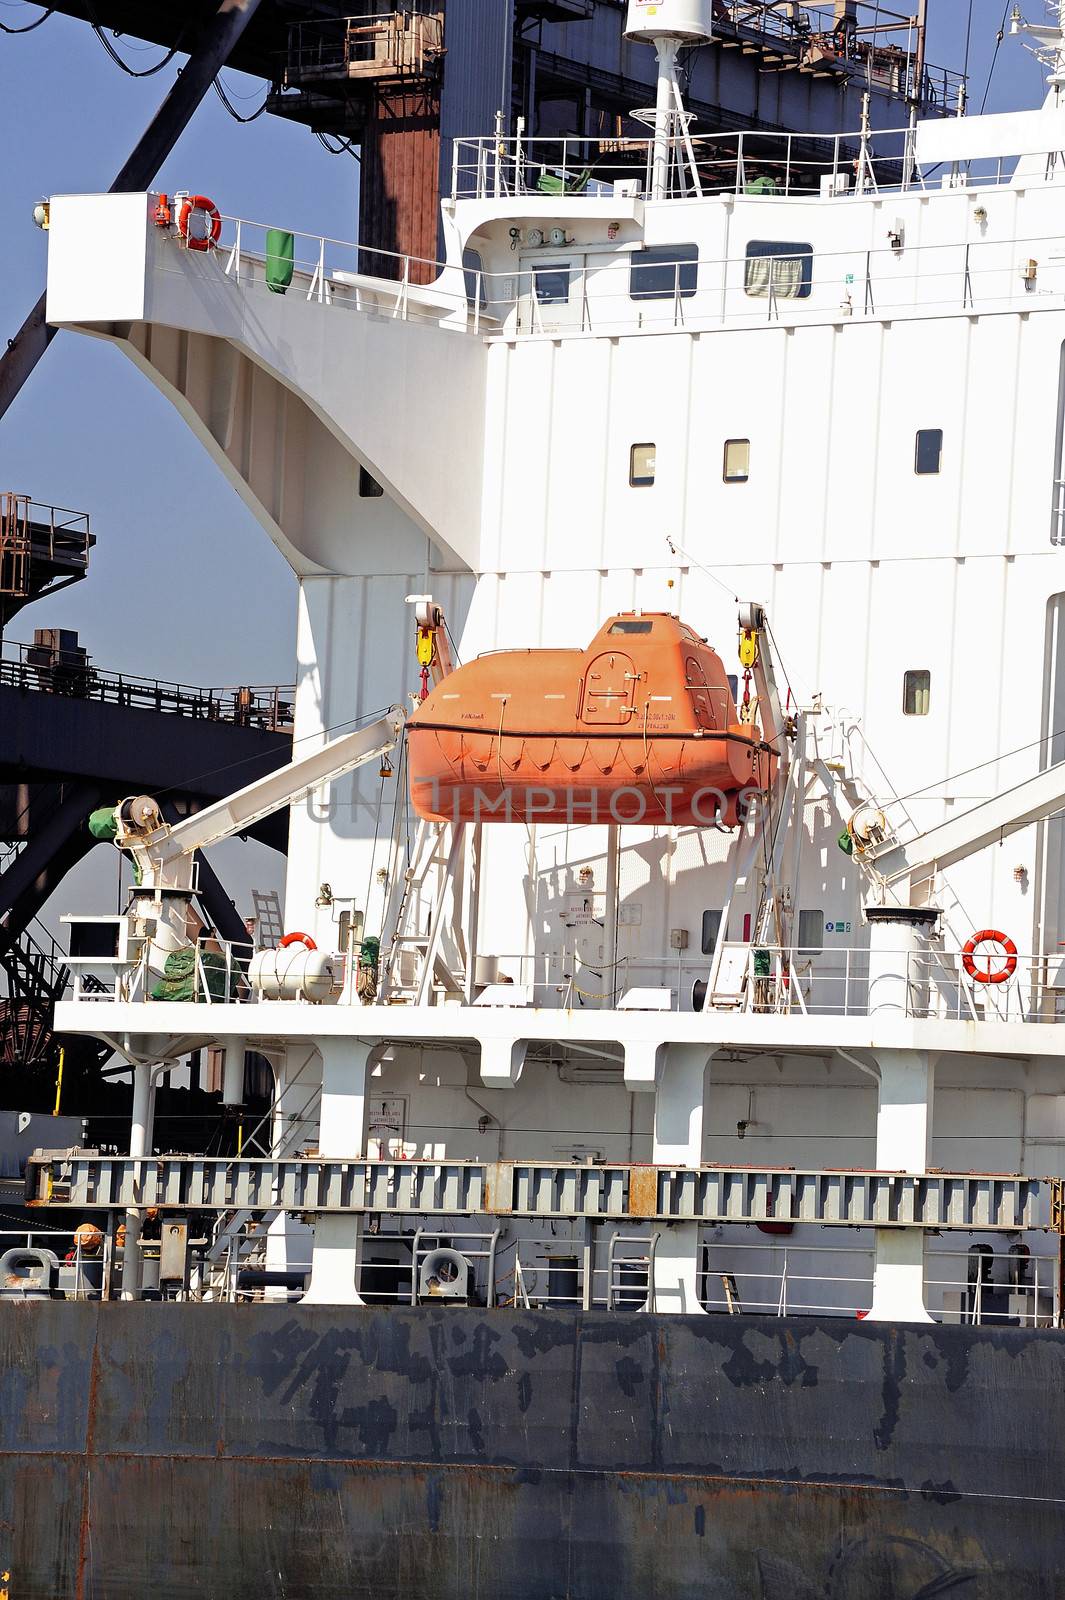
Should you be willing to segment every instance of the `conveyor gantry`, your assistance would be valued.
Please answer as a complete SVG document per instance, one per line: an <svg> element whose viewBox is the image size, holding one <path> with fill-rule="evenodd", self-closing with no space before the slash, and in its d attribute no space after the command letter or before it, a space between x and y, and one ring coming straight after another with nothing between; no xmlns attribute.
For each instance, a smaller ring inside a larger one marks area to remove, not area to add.
<svg viewBox="0 0 1065 1600"><path fill-rule="evenodd" d="M552 1162L409 1161L392 1159L252 1159L170 1155L137 1159L71 1151L35 1153L28 1166L29 1205L98 1209L153 1207L178 1211L242 1209L302 1213L512 1216L526 1218L722 1223L792 1222L857 1227L1011 1231L1048 1226L1061 1210L1055 1181L1004 1174L901 1173L854 1170L556 1164Z"/></svg>

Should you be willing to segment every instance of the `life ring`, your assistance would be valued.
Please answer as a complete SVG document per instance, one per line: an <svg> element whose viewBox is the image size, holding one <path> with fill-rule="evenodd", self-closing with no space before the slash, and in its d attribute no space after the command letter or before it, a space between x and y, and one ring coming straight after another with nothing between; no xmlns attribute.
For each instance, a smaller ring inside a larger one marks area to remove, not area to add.
<svg viewBox="0 0 1065 1600"><path fill-rule="evenodd" d="M1017 966L1017 948L1014 942L1000 930L986 929L972 935L963 948L962 956L964 969L970 978L977 982L993 984L1003 983L1013 976ZM1002 947L1000 952L988 952L984 958L987 965L980 967L974 958L977 946L985 943L994 943ZM991 961L996 958L1003 959L1005 963L1001 970L991 971Z"/></svg>
<svg viewBox="0 0 1065 1600"><path fill-rule="evenodd" d="M314 939L304 932L294 931L283 936L279 943L279 948L286 948L301 942L308 950L313 951L318 948Z"/></svg>
<svg viewBox="0 0 1065 1600"><path fill-rule="evenodd" d="M189 249L204 251L212 249L217 245L221 232L222 223L220 214L213 201L202 195L190 195L185 198L180 209L178 224L180 234ZM203 235L190 234L189 229L190 219L195 212L202 212L208 220L208 231Z"/></svg>

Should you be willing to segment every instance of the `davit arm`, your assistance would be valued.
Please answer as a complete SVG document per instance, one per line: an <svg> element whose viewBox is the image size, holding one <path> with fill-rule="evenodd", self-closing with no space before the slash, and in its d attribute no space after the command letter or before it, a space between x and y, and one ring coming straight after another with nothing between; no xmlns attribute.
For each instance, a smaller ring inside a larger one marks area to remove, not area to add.
<svg viewBox="0 0 1065 1600"><path fill-rule="evenodd" d="M115 844L133 856L144 889L192 890L195 852L242 832L284 806L296 803L322 784L329 783L392 751L402 736L406 716L401 708L393 705L386 714L365 727L321 747L176 824L165 824L156 801L146 796L130 797L117 806Z"/></svg>

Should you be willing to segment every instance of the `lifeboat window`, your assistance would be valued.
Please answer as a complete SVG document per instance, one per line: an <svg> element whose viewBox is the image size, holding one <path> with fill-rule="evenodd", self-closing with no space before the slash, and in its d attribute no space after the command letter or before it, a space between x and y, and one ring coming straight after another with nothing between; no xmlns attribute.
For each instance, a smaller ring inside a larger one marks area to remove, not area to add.
<svg viewBox="0 0 1065 1600"><path fill-rule="evenodd" d="M797 948L800 954L810 954L819 952L823 949L824 929L824 917L822 909L800 909L798 916L797 939Z"/></svg>
<svg viewBox="0 0 1065 1600"><path fill-rule="evenodd" d="M723 912L719 909L706 909L702 915L701 940L701 952L705 955L713 954L719 936Z"/></svg>
<svg viewBox="0 0 1065 1600"><path fill-rule="evenodd" d="M727 483L748 481L750 458L750 439L730 439L725 441L723 461L723 480Z"/></svg>
<svg viewBox="0 0 1065 1600"><path fill-rule="evenodd" d="M652 630L652 621L644 619L622 619L612 624L609 630L610 635L620 635L649 634Z"/></svg>
<svg viewBox="0 0 1065 1600"><path fill-rule="evenodd" d="M534 267L531 272L537 300L540 304L552 304L568 302L570 291L571 273L567 264L553 263Z"/></svg>
<svg viewBox="0 0 1065 1600"><path fill-rule="evenodd" d="M905 671L904 678L903 713L910 716L928 716L930 703L930 671L922 669Z"/></svg>
<svg viewBox="0 0 1065 1600"><path fill-rule="evenodd" d="M633 300L687 298L695 295L697 288L698 262L698 246L694 243L682 243L648 248L633 255L630 264L629 294Z"/></svg>
<svg viewBox="0 0 1065 1600"><path fill-rule="evenodd" d="M921 429L916 432L915 457L915 473L919 475L938 474L941 469L943 429Z"/></svg>
<svg viewBox="0 0 1065 1600"><path fill-rule="evenodd" d="M630 453L629 484L634 487L651 485L655 482L656 466L656 445L652 443L636 443L631 446Z"/></svg>
<svg viewBox="0 0 1065 1600"><path fill-rule="evenodd" d="M751 240L747 245L745 269L745 293L753 297L767 297L771 292L778 299L805 298L810 295L812 283L812 245L808 243L765 240Z"/></svg>
<svg viewBox="0 0 1065 1600"><path fill-rule="evenodd" d="M358 490L359 496L364 498L381 497L384 493L383 488L364 467L359 468L359 485Z"/></svg>

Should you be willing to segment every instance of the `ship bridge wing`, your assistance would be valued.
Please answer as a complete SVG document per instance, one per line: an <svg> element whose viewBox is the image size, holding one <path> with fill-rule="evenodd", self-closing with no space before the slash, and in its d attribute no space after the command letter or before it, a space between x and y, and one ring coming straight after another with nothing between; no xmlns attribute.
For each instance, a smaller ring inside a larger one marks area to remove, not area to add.
<svg viewBox="0 0 1065 1600"><path fill-rule="evenodd" d="M461 271L422 286L411 263L393 262L402 274L396 281L331 265L331 241L317 241L222 218L218 245L189 249L175 227L158 224L158 195L60 195L50 203L48 321L117 342L171 399L298 573L361 573L394 566L396 550L406 544L420 562L426 536L459 565L476 567L481 517L482 436L468 419L483 416L487 353L481 339L463 336L468 310ZM271 252L286 250L281 267Z"/></svg>

